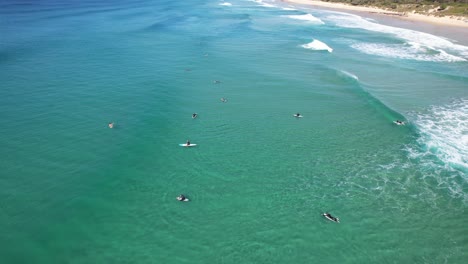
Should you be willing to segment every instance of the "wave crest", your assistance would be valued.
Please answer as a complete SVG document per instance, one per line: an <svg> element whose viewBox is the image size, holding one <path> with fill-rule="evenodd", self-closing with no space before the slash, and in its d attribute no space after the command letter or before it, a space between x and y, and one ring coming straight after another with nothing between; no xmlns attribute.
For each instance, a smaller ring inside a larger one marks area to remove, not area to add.
<svg viewBox="0 0 468 264"><path fill-rule="evenodd" d="M324 22L320 19L310 14L306 14L302 15L288 15L284 16L293 19L305 21L314 23L319 24L324 24Z"/></svg>
<svg viewBox="0 0 468 264"><path fill-rule="evenodd" d="M265 3L261 0L251 0L251 1L256 3L260 5L260 6L274 8L272 7L276 7L276 6L271 4Z"/></svg>
<svg viewBox="0 0 468 264"><path fill-rule="evenodd" d="M340 70L340 73L347 77L349 77L355 80L359 80L359 78L355 75L349 72L342 70Z"/></svg>
<svg viewBox="0 0 468 264"><path fill-rule="evenodd" d="M318 40L313 40L312 42L302 45L303 48L314 50L325 50L331 53L334 50L326 44Z"/></svg>

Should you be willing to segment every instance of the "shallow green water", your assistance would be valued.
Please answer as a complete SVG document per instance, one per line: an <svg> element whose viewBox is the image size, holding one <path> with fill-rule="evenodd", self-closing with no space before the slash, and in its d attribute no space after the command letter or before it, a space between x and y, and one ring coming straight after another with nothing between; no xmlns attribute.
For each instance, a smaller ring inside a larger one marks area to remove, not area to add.
<svg viewBox="0 0 468 264"><path fill-rule="evenodd" d="M430 35L419 35L422 48L413 50L407 36L416 34L403 30L394 32L384 27L378 32L362 29L368 25L359 18L316 10L290 10L260 6L258 2L232 1L232 6L221 6L218 2L120 1L111 5L92 1L63 3L50 1L45 3L8 2L1 5L0 35L8 36L0 44L0 156L0 227L0 256L7 263L312 263L320 261L347 263L466 263L467 147L466 143L467 119L467 48ZM333 52L300 47L316 38L333 48ZM284 17L307 12L324 21L320 24ZM327 211L341 218L340 225L327 221L320 214ZM180 203L174 198L182 192L191 199L191 203ZM192 148L178 147L188 139L199 146ZM406 119L408 126L396 126L391 122L397 119ZM299 111L304 117L297 119L291 115ZM108 122L116 122L114 130L107 127ZM195 111L199 114L197 120L190 117Z"/></svg>

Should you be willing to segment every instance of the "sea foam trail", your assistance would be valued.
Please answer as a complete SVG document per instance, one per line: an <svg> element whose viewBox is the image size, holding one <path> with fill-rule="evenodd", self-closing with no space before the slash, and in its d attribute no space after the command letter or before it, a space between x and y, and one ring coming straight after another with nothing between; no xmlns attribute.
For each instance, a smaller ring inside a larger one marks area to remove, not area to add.
<svg viewBox="0 0 468 264"><path fill-rule="evenodd" d="M376 32L384 33L393 35L405 41L404 43L400 44L376 43L353 43L352 47L365 53L380 56L405 59L412 59L422 61L444 61L448 62L465 61L468 59L468 47L456 44L444 38L425 33L412 30L383 25L370 21L356 15L335 12L325 18L340 27L353 28L358 28Z"/></svg>
<svg viewBox="0 0 468 264"><path fill-rule="evenodd" d="M326 44L316 39L311 42L303 45L301 46L304 48L314 50L325 50L331 53L334 50L331 48Z"/></svg>
<svg viewBox="0 0 468 264"><path fill-rule="evenodd" d="M288 15L283 17L287 17L293 19L305 21L318 24L324 24L324 23L321 19L317 18L310 14L306 14L302 15Z"/></svg>
<svg viewBox="0 0 468 264"><path fill-rule="evenodd" d="M416 115L414 123L419 128L421 136L418 141L424 148L426 153L420 154L432 154L449 166L468 172L468 99L463 99L449 105L443 106L435 106L429 109L427 113Z"/></svg>

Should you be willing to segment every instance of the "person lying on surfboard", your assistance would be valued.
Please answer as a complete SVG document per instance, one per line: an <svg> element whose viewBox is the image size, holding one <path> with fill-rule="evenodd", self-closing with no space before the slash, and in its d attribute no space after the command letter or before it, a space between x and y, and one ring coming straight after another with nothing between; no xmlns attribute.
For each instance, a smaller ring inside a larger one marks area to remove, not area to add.
<svg viewBox="0 0 468 264"><path fill-rule="evenodd" d="M191 144L189 140L187 140L186 143L187 147L188 146Z"/></svg>
<svg viewBox="0 0 468 264"><path fill-rule="evenodd" d="M196 118L197 117L197 113L193 113L192 116L192 118Z"/></svg>
<svg viewBox="0 0 468 264"><path fill-rule="evenodd" d="M177 200L182 201L188 201L188 199L182 194L178 196L177 199Z"/></svg>
<svg viewBox="0 0 468 264"><path fill-rule="evenodd" d="M300 113L296 113L295 116L298 117L300 116Z"/></svg>
<svg viewBox="0 0 468 264"><path fill-rule="evenodd" d="M324 213L323 216L332 221L339 223L339 218L334 217L330 214L328 213Z"/></svg>

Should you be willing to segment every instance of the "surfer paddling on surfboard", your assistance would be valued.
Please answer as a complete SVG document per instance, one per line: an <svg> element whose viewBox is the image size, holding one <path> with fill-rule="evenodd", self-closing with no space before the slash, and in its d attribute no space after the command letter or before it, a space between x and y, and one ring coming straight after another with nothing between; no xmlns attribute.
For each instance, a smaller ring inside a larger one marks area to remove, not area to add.
<svg viewBox="0 0 468 264"><path fill-rule="evenodd" d="M333 217L331 214L327 213L323 213L322 215L329 220L335 222L339 223L339 218Z"/></svg>
<svg viewBox="0 0 468 264"><path fill-rule="evenodd" d="M180 195L176 198L178 201L184 202L188 202L190 200L182 194Z"/></svg>
<svg viewBox="0 0 468 264"><path fill-rule="evenodd" d="M400 125L405 125L405 122L399 120L395 120L397 121L394 121L395 124Z"/></svg>
<svg viewBox="0 0 468 264"><path fill-rule="evenodd" d="M193 120L194 119L196 118L198 114L197 113L193 113L192 116Z"/></svg>
<svg viewBox="0 0 468 264"><path fill-rule="evenodd" d="M191 140L187 140L186 143L182 143L178 145L184 147L194 147L198 145L196 144L194 144L189 141Z"/></svg>

